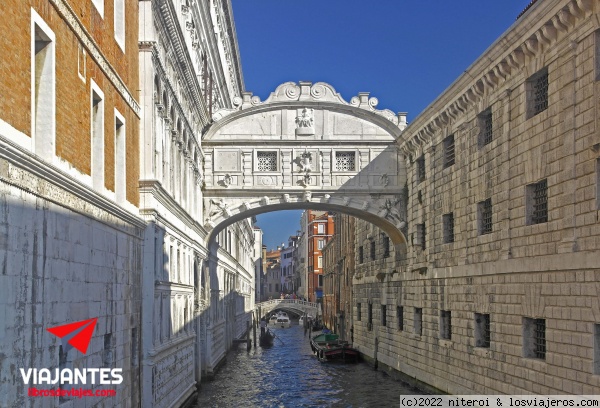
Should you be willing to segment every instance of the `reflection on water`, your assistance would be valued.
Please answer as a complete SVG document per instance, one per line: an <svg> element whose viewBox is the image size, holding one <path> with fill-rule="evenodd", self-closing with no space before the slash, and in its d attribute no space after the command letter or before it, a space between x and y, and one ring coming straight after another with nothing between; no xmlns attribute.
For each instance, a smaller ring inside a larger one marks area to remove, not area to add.
<svg viewBox="0 0 600 408"><path fill-rule="evenodd" d="M200 389L197 407L398 407L400 394L422 394L419 390L410 387L365 364L320 363L311 352L308 336L304 338L302 328L296 325L286 329L273 329L277 336L274 346L269 349L256 348L247 353L245 344L227 354L227 362L217 374L215 381L203 383Z"/></svg>

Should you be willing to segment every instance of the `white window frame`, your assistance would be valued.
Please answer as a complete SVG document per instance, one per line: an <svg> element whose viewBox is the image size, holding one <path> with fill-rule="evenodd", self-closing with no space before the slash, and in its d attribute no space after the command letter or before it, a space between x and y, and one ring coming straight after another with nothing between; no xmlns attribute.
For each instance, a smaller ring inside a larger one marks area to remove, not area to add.
<svg viewBox="0 0 600 408"><path fill-rule="evenodd" d="M95 82L91 79L90 84L91 89L90 96L90 127L91 149L91 169L92 185L97 191L104 191L104 100L104 94ZM95 121L94 108L94 94L96 94L100 99L98 111L97 115L101 118L99 121Z"/></svg>
<svg viewBox="0 0 600 408"><path fill-rule="evenodd" d="M106 0L92 0L92 3L95 7L102 18L104 18L104 1Z"/></svg>
<svg viewBox="0 0 600 408"><path fill-rule="evenodd" d="M325 234L325 224L323 223L317 223L317 234Z"/></svg>
<svg viewBox="0 0 600 408"><path fill-rule="evenodd" d="M31 12L31 87L31 128L32 146L34 153L46 160L51 161L55 157L56 131L56 63L55 50L56 38L54 33L42 18L32 7ZM37 73L36 64L36 27L47 40L49 44L45 48L45 55L44 68L41 73L42 78L36 78ZM43 81L44 89L36 93L36 80ZM47 109L37 115L39 108L36 109L36 105L44 104ZM39 98L40 93L44 95L44 98ZM43 128L43 135L40 128Z"/></svg>
<svg viewBox="0 0 600 408"><path fill-rule="evenodd" d="M114 171L115 201L120 204L124 203L126 200L126 179L127 181L126 172L126 140L127 134L126 129L126 121L122 114L115 108L114 113L115 126L114 145L115 156Z"/></svg>
<svg viewBox="0 0 600 408"><path fill-rule="evenodd" d="M123 52L125 52L125 37L126 30L125 11L125 0L114 0L114 23L115 39L117 43Z"/></svg>

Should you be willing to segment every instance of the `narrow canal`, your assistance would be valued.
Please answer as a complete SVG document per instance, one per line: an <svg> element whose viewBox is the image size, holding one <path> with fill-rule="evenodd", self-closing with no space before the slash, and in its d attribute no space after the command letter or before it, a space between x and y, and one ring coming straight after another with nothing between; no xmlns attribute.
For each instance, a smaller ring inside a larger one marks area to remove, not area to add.
<svg viewBox="0 0 600 408"><path fill-rule="evenodd" d="M286 329L271 329L278 336L273 347L264 349L257 346L247 353L245 344L229 352L226 364L218 371L214 381L201 384L197 408L213 407L398 407L400 394L422 394L422 392L394 379L364 363L353 364L325 363L319 362L311 351L308 336L304 337L302 326L294 325Z"/></svg>

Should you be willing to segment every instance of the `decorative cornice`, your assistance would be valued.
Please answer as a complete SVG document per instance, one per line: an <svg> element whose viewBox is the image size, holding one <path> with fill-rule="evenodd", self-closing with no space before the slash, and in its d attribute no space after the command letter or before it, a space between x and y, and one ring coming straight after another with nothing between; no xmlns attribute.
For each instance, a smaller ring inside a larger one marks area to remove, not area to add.
<svg viewBox="0 0 600 408"><path fill-rule="evenodd" d="M379 110L375 109L378 103L377 98L369 97L369 92L361 92L359 95L352 98L349 103L345 101L339 93L329 84L322 82L314 83L301 81L297 84L293 82L287 82L280 85L270 95L263 103L258 96L253 96L251 92L245 92L241 98L237 97L233 99L234 109L222 109L216 112L213 116L213 121L218 121L235 112L254 107L263 106L280 102L331 103L355 107L374 113L385 118L402 130L406 127L406 113L402 112L395 114L390 109Z"/></svg>
<svg viewBox="0 0 600 408"><path fill-rule="evenodd" d="M560 9L556 10L560 2L539 2L531 5L531 11L544 6L552 15L544 21L528 21L536 18L531 12L519 18L518 25L496 41L495 45L482 56L443 94L415 119L403 134L409 139L399 137L400 150L409 158L420 150L424 144L431 143L435 133L430 124L435 123L439 129L456 121L469 107L477 104L479 100L499 87L513 75L520 73L528 62L555 44L577 25L577 21L586 18L593 8L592 0L563 0L564 4ZM523 31L527 29L527 36L519 41L514 41L515 47L506 53L507 41L519 34L517 26ZM489 55L502 50L503 56L494 60ZM443 97L451 94L454 88L458 93L444 102ZM534 23L539 27L531 33L529 29ZM462 84L468 81L471 85L466 87Z"/></svg>
<svg viewBox="0 0 600 408"><path fill-rule="evenodd" d="M49 0L50 2L71 28L74 33L79 39L104 73L109 80L134 112L139 118L141 114L141 108L139 104L132 95L123 81L105 57L91 35L88 32L68 3L64 0Z"/></svg>
<svg viewBox="0 0 600 408"><path fill-rule="evenodd" d="M174 9L173 2L165 0L161 0L158 8L161 21L166 30L167 36L171 43L171 47L177 64L182 71L186 86L194 103L199 109L200 116L203 122L201 126L202 127L211 120L206 113L208 109L202 96L200 84L198 82L196 74L193 68L194 66L187 51L183 33L177 21L176 12ZM158 60L161 60L157 53Z"/></svg>
<svg viewBox="0 0 600 408"><path fill-rule="evenodd" d="M38 157L7 140L0 136L0 159L4 159L14 166L54 185L62 191L53 192L48 190L41 192L35 189L36 184L31 184L31 180L26 180L24 184L9 178L2 178L2 180L32 194L43 198L56 204L87 216L91 216L88 205L81 208L70 207L66 205L65 193L71 194L86 203L108 213L134 227L142 229L146 227L146 222L137 216L125 210L112 201L93 190L76 179L48 163L40 161ZM106 222L101 219L96 219L100 222ZM129 231L133 235L137 235Z"/></svg>

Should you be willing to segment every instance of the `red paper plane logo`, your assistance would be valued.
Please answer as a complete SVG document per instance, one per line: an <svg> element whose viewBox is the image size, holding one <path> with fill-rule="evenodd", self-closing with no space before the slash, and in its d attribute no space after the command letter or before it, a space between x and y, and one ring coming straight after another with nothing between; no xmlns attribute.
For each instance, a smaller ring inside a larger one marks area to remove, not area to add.
<svg viewBox="0 0 600 408"><path fill-rule="evenodd" d="M45 329L51 333L62 339L75 348L84 354L86 353L98 318L94 318L86 320Z"/></svg>

